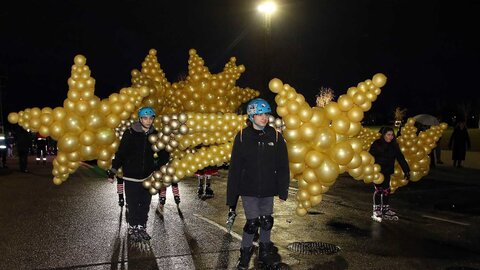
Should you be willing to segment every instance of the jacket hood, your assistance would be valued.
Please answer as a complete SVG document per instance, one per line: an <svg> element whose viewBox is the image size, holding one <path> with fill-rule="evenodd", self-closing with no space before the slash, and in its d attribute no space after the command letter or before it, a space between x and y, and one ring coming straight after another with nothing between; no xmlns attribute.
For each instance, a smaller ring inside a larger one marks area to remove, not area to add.
<svg viewBox="0 0 480 270"><path fill-rule="evenodd" d="M133 123L131 127L132 127L132 129L136 132L141 132L145 133L145 131L144 131L140 122L136 122L134 123ZM146 133L149 134L153 132L153 124Z"/></svg>

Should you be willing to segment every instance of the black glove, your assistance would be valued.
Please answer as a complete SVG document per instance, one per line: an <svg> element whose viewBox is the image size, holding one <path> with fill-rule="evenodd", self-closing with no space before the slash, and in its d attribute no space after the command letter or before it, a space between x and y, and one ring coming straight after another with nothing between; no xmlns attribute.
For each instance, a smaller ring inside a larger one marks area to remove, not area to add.
<svg viewBox="0 0 480 270"><path fill-rule="evenodd" d="M230 233L232 227L235 221L235 219L237 215L235 209L237 207L233 207L231 206L229 210L226 222L227 230L228 228L228 233Z"/></svg>
<svg viewBox="0 0 480 270"><path fill-rule="evenodd" d="M406 173L404 173L405 178L406 180L410 180L410 173L408 172Z"/></svg>
<svg viewBox="0 0 480 270"><path fill-rule="evenodd" d="M106 171L108 180L111 183L113 183L114 180L116 175L113 171L109 169L109 170Z"/></svg>

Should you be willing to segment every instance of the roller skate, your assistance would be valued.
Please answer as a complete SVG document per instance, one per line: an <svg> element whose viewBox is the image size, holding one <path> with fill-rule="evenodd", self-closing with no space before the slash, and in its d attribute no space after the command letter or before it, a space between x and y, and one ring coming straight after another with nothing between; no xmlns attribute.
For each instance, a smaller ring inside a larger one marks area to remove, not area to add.
<svg viewBox="0 0 480 270"><path fill-rule="evenodd" d="M133 226L129 225L128 228L128 236L129 240L137 243L142 241L143 239L138 230L137 226Z"/></svg>
<svg viewBox="0 0 480 270"><path fill-rule="evenodd" d="M120 207L123 207L125 204L125 202L123 194L119 194L119 199L118 203Z"/></svg>
<svg viewBox="0 0 480 270"><path fill-rule="evenodd" d="M174 200L177 205L181 204L180 203L180 196L174 196Z"/></svg>
<svg viewBox="0 0 480 270"><path fill-rule="evenodd" d="M138 234L143 240L148 241L151 239L151 236L147 233L146 229L147 228L141 225L137 225Z"/></svg>
<svg viewBox="0 0 480 270"><path fill-rule="evenodd" d="M204 197L207 198L212 198L214 197L214 193L210 186L211 185L207 185L205 189L205 193Z"/></svg>
<svg viewBox="0 0 480 270"><path fill-rule="evenodd" d="M253 246L246 248L247 247L242 247L240 250L240 256L237 263L236 269L241 270L246 270L248 269L250 260L254 250L254 246Z"/></svg>
<svg viewBox="0 0 480 270"><path fill-rule="evenodd" d="M204 196L204 192L203 185L199 185L198 187L197 194L198 198L202 198Z"/></svg>
<svg viewBox="0 0 480 270"><path fill-rule="evenodd" d="M164 211L164 206L166 202L166 198L164 197L160 197L159 200L158 207L157 205L156 213L160 215L163 215Z"/></svg>
<svg viewBox="0 0 480 270"><path fill-rule="evenodd" d="M274 246L272 242L266 243L259 242L259 248L258 265L259 269L277 269L279 264L281 263L281 258L279 254L278 253L278 249Z"/></svg>
<svg viewBox="0 0 480 270"><path fill-rule="evenodd" d="M383 218L386 220L391 220L395 221L399 220L399 219L396 212L390 209L389 205L385 205L383 211Z"/></svg>
<svg viewBox="0 0 480 270"><path fill-rule="evenodd" d="M381 206L379 205L373 205L373 210L371 218L375 221L378 222L382 222L382 213Z"/></svg>

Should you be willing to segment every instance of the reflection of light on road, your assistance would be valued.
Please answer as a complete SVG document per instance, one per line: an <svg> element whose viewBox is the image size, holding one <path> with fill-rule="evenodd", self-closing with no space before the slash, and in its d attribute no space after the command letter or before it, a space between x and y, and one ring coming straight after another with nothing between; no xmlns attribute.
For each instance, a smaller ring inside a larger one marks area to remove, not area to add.
<svg viewBox="0 0 480 270"><path fill-rule="evenodd" d="M207 218L197 214L192 214L195 216L205 221L210 224L215 226L220 229L228 233L228 229L223 226ZM242 237L238 234L233 231L231 231L230 234L235 238L241 241L242 239ZM256 242L252 243L256 246L258 246L258 243Z"/></svg>
<svg viewBox="0 0 480 270"><path fill-rule="evenodd" d="M442 218L426 215L422 215L422 217L442 221L451 223L465 226L470 226L470 224L469 223L465 223L452 220Z"/></svg>

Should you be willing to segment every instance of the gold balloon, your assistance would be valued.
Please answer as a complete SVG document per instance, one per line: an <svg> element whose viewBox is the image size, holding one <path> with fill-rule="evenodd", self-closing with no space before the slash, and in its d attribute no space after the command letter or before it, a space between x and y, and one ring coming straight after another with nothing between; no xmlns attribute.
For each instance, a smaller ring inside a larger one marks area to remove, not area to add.
<svg viewBox="0 0 480 270"><path fill-rule="evenodd" d="M348 111L347 115L349 120L353 122L359 122L364 118L364 114L363 110L359 107L358 106L354 106L353 108Z"/></svg>
<svg viewBox="0 0 480 270"><path fill-rule="evenodd" d="M305 144L301 143L295 143L297 144L293 144L287 145L288 155L289 161L294 163L303 162L304 162L305 156L308 150L308 148Z"/></svg>
<svg viewBox="0 0 480 270"><path fill-rule="evenodd" d="M349 119L345 116L343 115L339 115L336 119L332 120L332 127L334 132L338 134L346 134L348 131L350 127L350 123Z"/></svg>
<svg viewBox="0 0 480 270"><path fill-rule="evenodd" d="M8 117L8 121L13 124L17 124L19 117L20 116L16 113L9 113Z"/></svg>
<svg viewBox="0 0 480 270"><path fill-rule="evenodd" d="M316 129L314 125L310 123L304 123L300 128L300 133L304 141L312 141L315 136Z"/></svg>
<svg viewBox="0 0 480 270"><path fill-rule="evenodd" d="M326 114L328 118L332 120L336 119L341 115L341 111L337 103L335 102L329 102L325 107Z"/></svg>
<svg viewBox="0 0 480 270"><path fill-rule="evenodd" d="M312 168L316 168L321 165L325 158L325 155L320 152L315 150L310 150L306 155L305 160L305 164L308 166Z"/></svg>
<svg viewBox="0 0 480 270"><path fill-rule="evenodd" d="M325 109L316 107L314 108L312 108L312 116L310 122L311 123L315 125L317 127L324 127L328 125L329 123L329 121L326 115Z"/></svg>
<svg viewBox="0 0 480 270"><path fill-rule="evenodd" d="M322 127L322 128L317 129L317 132L314 139L313 138L312 144L315 149L321 151L329 148L336 142L336 138L335 133L331 128L326 127Z"/></svg>
<svg viewBox="0 0 480 270"><path fill-rule="evenodd" d="M78 136L75 136L77 135L71 133L67 133L62 136L58 142L58 147L59 151L65 152L69 153L70 152L76 151L79 147L79 143Z"/></svg>
<svg viewBox="0 0 480 270"><path fill-rule="evenodd" d="M378 73L374 75L372 81L375 86L380 88L384 86L386 84L386 80L387 80L385 75L381 73Z"/></svg>
<svg viewBox="0 0 480 270"><path fill-rule="evenodd" d="M354 105L353 101L351 97L347 95L341 95L338 99L338 101L337 102L340 109L341 110L345 112L349 111L353 106Z"/></svg>
<svg viewBox="0 0 480 270"><path fill-rule="evenodd" d="M315 169L315 173L322 185L328 186L332 185L336 178L338 177L339 173L339 168L337 164L328 158L326 158L319 167Z"/></svg>
<svg viewBox="0 0 480 270"><path fill-rule="evenodd" d="M96 142L96 138L95 134L92 131L86 130L82 132L79 137L79 140L82 145L86 145L87 146L92 145Z"/></svg>
<svg viewBox="0 0 480 270"><path fill-rule="evenodd" d="M349 164L353 157L355 153L349 142L343 141L345 142L336 143L338 144L334 145L331 151L332 153L331 158L337 163L341 165L345 165Z"/></svg>
<svg viewBox="0 0 480 270"><path fill-rule="evenodd" d="M83 118L79 116L74 113L69 113L64 117L63 121L63 125L65 128L65 132L68 132L73 134L77 134L81 133L84 129L85 128L85 124Z"/></svg>
<svg viewBox="0 0 480 270"><path fill-rule="evenodd" d="M322 192L322 185L318 182L312 182L314 183L310 183L308 187L308 193L312 196L320 195Z"/></svg>
<svg viewBox="0 0 480 270"><path fill-rule="evenodd" d="M301 207L297 207L296 210L296 214L299 216L304 216L308 213L306 209Z"/></svg>
<svg viewBox="0 0 480 270"><path fill-rule="evenodd" d="M283 88L283 84L282 81L276 78L270 80L269 85L269 89L271 89L271 91L275 93L279 93Z"/></svg>
<svg viewBox="0 0 480 270"><path fill-rule="evenodd" d="M108 145L114 142L116 138L114 131L115 130L113 130L109 128L101 128L97 131L96 136L96 143L100 144L101 145Z"/></svg>

